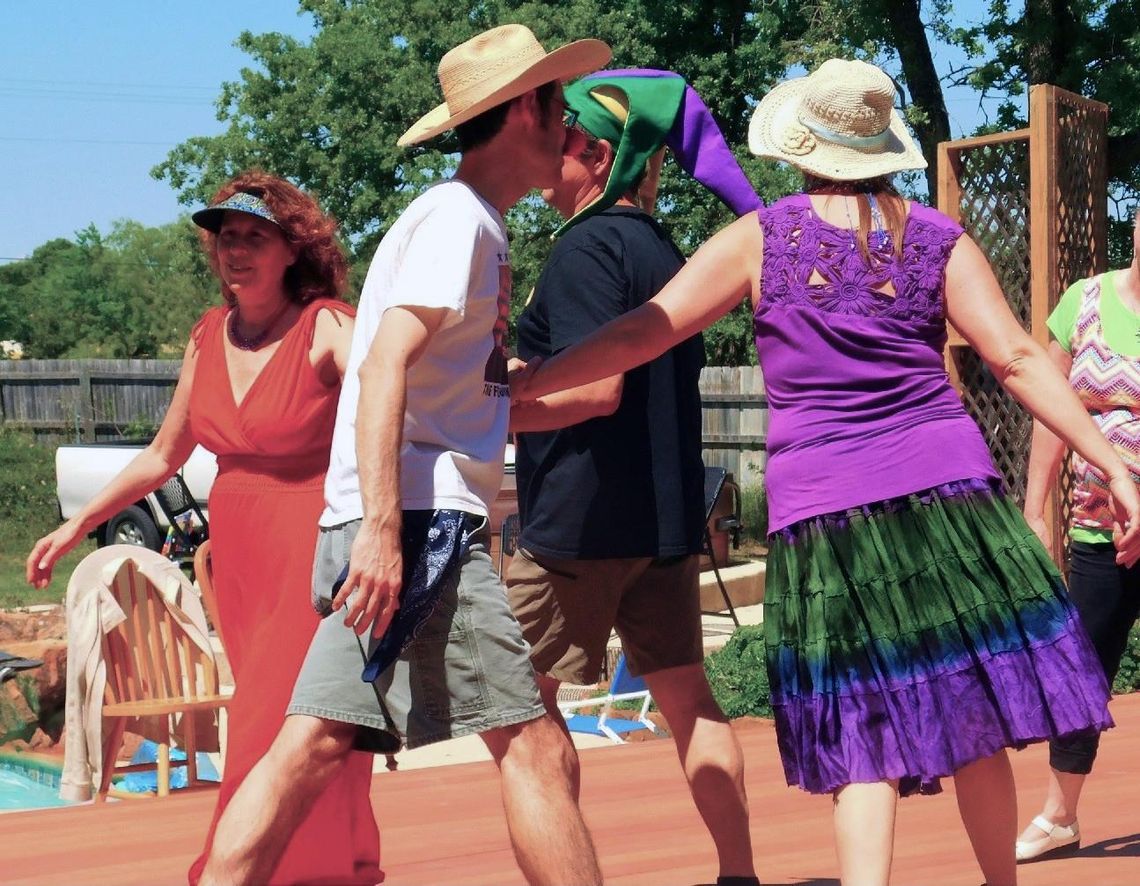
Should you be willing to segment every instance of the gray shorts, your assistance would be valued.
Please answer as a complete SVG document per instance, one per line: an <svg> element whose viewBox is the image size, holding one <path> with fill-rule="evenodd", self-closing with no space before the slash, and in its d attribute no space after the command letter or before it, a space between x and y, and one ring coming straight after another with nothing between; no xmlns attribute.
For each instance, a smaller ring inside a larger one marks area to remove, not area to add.
<svg viewBox="0 0 1140 886"><path fill-rule="evenodd" d="M371 646L370 636L361 637L344 625L343 610L325 617L319 625L301 669L287 713L308 715L363 726L357 747L378 752L393 750L383 733L396 732L408 748L533 720L545 714L529 659L530 649L508 604L506 594L488 553L490 535L484 517L468 516L471 546L459 566L445 579L438 604L413 641L395 663L370 684L360 679L366 653L361 640ZM329 590L346 563L361 521L320 530L313 571L313 603L318 612L326 612L330 601Z"/></svg>

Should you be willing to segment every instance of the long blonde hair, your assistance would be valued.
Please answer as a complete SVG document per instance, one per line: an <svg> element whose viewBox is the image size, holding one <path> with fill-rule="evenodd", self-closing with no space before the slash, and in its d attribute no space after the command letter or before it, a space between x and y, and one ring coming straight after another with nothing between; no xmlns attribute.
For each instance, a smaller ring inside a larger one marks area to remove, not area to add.
<svg viewBox="0 0 1140 886"><path fill-rule="evenodd" d="M907 201L898 192L889 176L885 176L855 181L838 181L805 174L805 193L819 192L855 196L858 209L858 219L856 234L859 251L868 265L872 262L869 244L869 236L873 228L871 201L872 195L878 204L886 231L889 235L895 256L902 259L903 240L908 212Z"/></svg>

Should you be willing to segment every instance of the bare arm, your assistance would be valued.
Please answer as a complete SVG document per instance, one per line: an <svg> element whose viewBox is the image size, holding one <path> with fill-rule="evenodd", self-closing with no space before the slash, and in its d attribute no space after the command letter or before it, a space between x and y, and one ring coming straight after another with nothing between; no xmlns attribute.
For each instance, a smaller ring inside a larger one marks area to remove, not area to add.
<svg viewBox="0 0 1140 886"><path fill-rule="evenodd" d="M512 403L510 418L510 432L532 432L556 430L574 425L594 418L613 414L620 405L624 383L624 374L617 374L583 386L551 394L534 401Z"/></svg>
<svg viewBox="0 0 1140 886"><path fill-rule="evenodd" d="M313 345L310 351L310 361L326 385L330 387L338 386L342 381L346 368L355 322L354 317L327 307L318 312L315 322Z"/></svg>
<svg viewBox="0 0 1140 886"><path fill-rule="evenodd" d="M1039 421L1035 419L1027 470L1027 483L1024 512L1028 523L1054 557L1057 552L1053 550L1053 539L1046 527L1044 517L1045 502L1049 488L1055 483L1065 451L1065 445L1062 440ZM1047 351L1050 359L1067 379L1071 369L1072 357L1056 341L1051 341Z"/></svg>
<svg viewBox="0 0 1140 886"><path fill-rule="evenodd" d="M947 268L946 298L949 319L986 363L997 379L1042 425L1103 472L1109 481L1120 530L1125 530L1118 543L1118 563L1140 555L1140 497L1123 462L1087 414L1067 380L1042 347L1028 335L1013 316L985 257L973 241L963 236L956 245Z"/></svg>
<svg viewBox="0 0 1140 886"><path fill-rule="evenodd" d="M558 391L577 387L648 362L713 323L750 294L757 300L762 242L761 228L752 214L738 219L709 240L651 301L603 326L582 341L546 361L533 361L512 380L512 396L524 402Z"/></svg>
<svg viewBox="0 0 1140 886"><path fill-rule="evenodd" d="M55 563L82 540L90 531L126 507L143 498L171 477L188 459L196 444L189 424L189 402L197 356L197 347L191 341L185 352L179 378L169 407L155 439L74 516L51 533L37 541L26 561L26 581L39 589L50 583Z"/></svg>
<svg viewBox="0 0 1140 886"><path fill-rule="evenodd" d="M359 370L361 385L356 424L356 446L360 487L363 503L363 520L350 552L350 571L332 606L339 609L354 589L359 589L348 607L344 622L361 634L371 626L374 638L383 635L396 611L402 580L400 461L408 369L417 362L447 313L444 309L393 307L384 312L376 335Z"/></svg>

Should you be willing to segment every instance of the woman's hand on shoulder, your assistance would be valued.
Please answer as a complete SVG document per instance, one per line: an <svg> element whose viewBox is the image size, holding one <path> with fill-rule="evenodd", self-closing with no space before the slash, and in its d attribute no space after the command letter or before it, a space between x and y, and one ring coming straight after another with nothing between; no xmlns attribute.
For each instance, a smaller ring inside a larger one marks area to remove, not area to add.
<svg viewBox="0 0 1140 886"><path fill-rule="evenodd" d="M310 352L310 360L327 386L340 385L345 373L353 334L355 318L347 312L339 311L331 307L324 307L319 310L316 317L312 350Z"/></svg>

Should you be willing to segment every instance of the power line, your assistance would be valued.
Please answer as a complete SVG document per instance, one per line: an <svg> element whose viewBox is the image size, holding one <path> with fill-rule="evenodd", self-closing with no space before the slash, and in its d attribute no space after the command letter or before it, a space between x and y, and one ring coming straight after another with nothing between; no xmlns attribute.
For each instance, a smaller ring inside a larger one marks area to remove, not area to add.
<svg viewBox="0 0 1140 886"><path fill-rule="evenodd" d="M61 144L124 145L132 145L170 147L179 143L175 141L158 142L154 141L80 139L33 137L0 136L0 142L13 142Z"/></svg>
<svg viewBox="0 0 1140 886"><path fill-rule="evenodd" d="M0 97L19 99L49 100L57 101L110 102L196 106L210 105L214 102L206 97L172 96L158 94L150 95L123 93L97 93L67 92L54 90L20 92L9 88L0 87Z"/></svg>
<svg viewBox="0 0 1140 886"><path fill-rule="evenodd" d="M0 77L0 84L7 83L18 83L56 85L89 87L93 86L104 87L140 89L167 89L184 90L215 91L218 87L203 85L161 84L156 83L136 84L130 83L91 81L56 80L35 78L16 78Z"/></svg>

